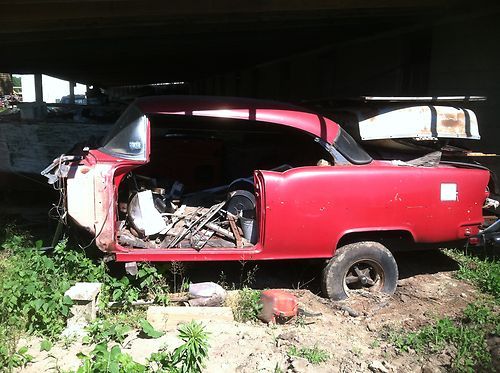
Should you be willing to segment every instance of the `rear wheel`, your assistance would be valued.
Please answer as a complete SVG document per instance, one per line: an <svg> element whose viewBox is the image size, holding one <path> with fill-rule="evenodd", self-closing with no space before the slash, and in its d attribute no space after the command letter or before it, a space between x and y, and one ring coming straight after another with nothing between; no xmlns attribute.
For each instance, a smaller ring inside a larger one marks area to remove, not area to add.
<svg viewBox="0 0 500 373"><path fill-rule="evenodd" d="M323 293L329 298L336 300L346 299L353 290L362 289L370 291L381 292L389 294L393 294L397 286L398 274L398 268L395 259L389 250L384 246L378 242L367 241L349 244L337 249L336 253L329 261L323 271L322 282Z"/></svg>

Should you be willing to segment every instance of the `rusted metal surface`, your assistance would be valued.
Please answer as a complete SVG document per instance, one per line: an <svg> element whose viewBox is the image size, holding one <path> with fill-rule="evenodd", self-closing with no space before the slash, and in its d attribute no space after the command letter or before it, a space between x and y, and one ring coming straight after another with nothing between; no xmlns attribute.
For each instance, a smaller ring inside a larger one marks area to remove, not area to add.
<svg viewBox="0 0 500 373"><path fill-rule="evenodd" d="M236 241L236 247L239 248L243 247L242 240L241 236L238 229L234 218L231 217L227 220L229 220L229 223L235 237Z"/></svg>
<svg viewBox="0 0 500 373"><path fill-rule="evenodd" d="M480 139L477 119L475 114L472 110L453 107L428 105L429 106L414 106L401 108L377 110L369 112L358 112L359 128L362 140L374 140L396 138L414 138L424 140L442 138L451 138Z"/></svg>

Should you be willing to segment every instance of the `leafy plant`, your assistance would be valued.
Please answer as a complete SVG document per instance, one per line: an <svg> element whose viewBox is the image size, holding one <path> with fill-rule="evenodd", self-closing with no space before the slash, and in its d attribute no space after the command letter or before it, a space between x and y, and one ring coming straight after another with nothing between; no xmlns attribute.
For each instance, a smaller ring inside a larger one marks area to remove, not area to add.
<svg viewBox="0 0 500 373"><path fill-rule="evenodd" d="M123 353L118 345L113 346L109 351L107 342L101 342L95 346L95 348L87 355L80 353L77 356L83 361L76 373L92 373L99 372L108 373L106 372L115 373L125 372L130 373L139 373L146 372L146 366L135 362L129 354Z"/></svg>
<svg viewBox="0 0 500 373"><path fill-rule="evenodd" d="M97 372L124 373L140 373L148 371L157 372L186 373L199 373L204 366L204 362L208 355L208 335L204 330L203 326L195 322L182 325L179 329L179 338L184 342L177 348L172 353L164 349L151 355L147 360L147 365L140 364L133 360L131 356L121 351L120 347L116 345L110 348L107 342L102 342L96 345L92 352L87 355L81 353L77 355L82 361L76 373L93 373Z"/></svg>
<svg viewBox="0 0 500 373"><path fill-rule="evenodd" d="M291 346L288 352L289 356L295 356L307 359L311 364L319 364L325 362L329 359L329 355L327 351L319 348L315 344L315 346L311 348L305 347L298 348L295 346Z"/></svg>
<svg viewBox="0 0 500 373"><path fill-rule="evenodd" d="M13 368L24 367L33 360L33 356L27 353L28 349L25 345L13 353L6 353L3 351L1 351L2 347L0 345L0 360L3 368L7 368L8 371L11 371Z"/></svg>
<svg viewBox="0 0 500 373"><path fill-rule="evenodd" d="M245 287L238 291L237 297L233 306L233 313L236 320L240 322L257 320L260 312L262 308L262 304L260 300L260 291L251 289L247 287Z"/></svg>
<svg viewBox="0 0 500 373"><path fill-rule="evenodd" d="M32 356L27 353L27 347L16 348L19 340L19 330L13 325L9 325L8 323L0 324L0 371L6 370L11 372L13 368L22 367L32 360Z"/></svg>
<svg viewBox="0 0 500 373"><path fill-rule="evenodd" d="M139 282L139 287L143 292L147 291L152 299L157 303L165 305L169 303L169 295L168 291L169 289L166 278L164 275L159 272L157 268L152 266L147 263L141 263L138 271L137 278Z"/></svg>
<svg viewBox="0 0 500 373"><path fill-rule="evenodd" d="M165 334L164 333L160 331L155 330L153 326L152 326L147 320L143 319L139 321L142 329L142 333L149 337L150 338L158 338Z"/></svg>
<svg viewBox="0 0 500 373"><path fill-rule="evenodd" d="M41 342L40 349L42 351L50 351L53 345L51 344L53 343L48 340L44 340Z"/></svg>
<svg viewBox="0 0 500 373"><path fill-rule="evenodd" d="M84 343L90 344L91 343L98 343L106 342L115 341L121 344L125 339L127 335L130 330L130 327L122 323L114 323L106 319L97 319L87 326L86 330L88 334L84 339Z"/></svg>
<svg viewBox="0 0 500 373"><path fill-rule="evenodd" d="M202 324L193 321L182 325L178 329L179 333L179 337L184 343L175 349L172 355L172 358L175 366L180 365L179 372L184 373L191 373L200 372L204 366L204 361L208 356L208 350L209 346L208 341L208 334L204 329Z"/></svg>
<svg viewBox="0 0 500 373"><path fill-rule="evenodd" d="M53 260L34 248L19 250L10 257L0 276L0 287L2 294L0 301L0 315L3 320L10 320L14 323L21 323L26 325L27 331L47 336L54 339L63 329L72 303L71 299L63 294L70 288L70 281L59 273L59 269Z"/></svg>

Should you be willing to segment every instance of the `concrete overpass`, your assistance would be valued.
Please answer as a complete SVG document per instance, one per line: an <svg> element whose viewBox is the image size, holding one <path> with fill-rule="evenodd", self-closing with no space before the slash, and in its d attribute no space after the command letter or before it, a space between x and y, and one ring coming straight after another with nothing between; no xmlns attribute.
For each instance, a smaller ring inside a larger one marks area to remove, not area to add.
<svg viewBox="0 0 500 373"><path fill-rule="evenodd" d="M496 126L500 99L500 51L498 47L500 6L488 1L416 0L248 0L235 2L230 0L199 1L193 0L152 1L104 0L0 0L0 71L20 73L43 73L102 87L170 81L188 81L191 93L248 96L298 101L330 97L365 95L487 95L489 100L476 106L483 135L482 150L497 151L498 130Z"/></svg>

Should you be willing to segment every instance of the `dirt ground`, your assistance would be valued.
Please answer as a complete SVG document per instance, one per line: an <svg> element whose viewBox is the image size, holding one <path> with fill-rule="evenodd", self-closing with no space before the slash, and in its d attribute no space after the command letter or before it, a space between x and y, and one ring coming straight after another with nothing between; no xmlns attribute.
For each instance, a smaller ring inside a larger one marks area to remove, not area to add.
<svg viewBox="0 0 500 373"><path fill-rule="evenodd" d="M476 298L478 292L471 286L452 277L457 264L440 252L422 252L417 254L404 254L397 259L400 264L400 277L396 293L392 296L375 296L367 292L360 293L342 302L332 302L315 294L314 285L308 289L288 289L295 293L299 301L299 308L315 316L306 316L283 325L268 325L261 323L247 323L211 321L205 326L210 333L210 354L206 369L207 372L274 372L277 366L283 371L300 372L430 372L447 371L451 361L449 351L435 356L423 357L411 352L400 354L382 338L389 330L412 329L427 324L435 318L456 315L470 302ZM77 368L80 360L75 356L79 351L88 352L92 348L77 341L66 347L60 343L53 347L50 352L40 352L40 339L30 338L19 343L29 346L29 352L35 360L21 371L28 372L40 372L52 369L68 370ZM159 339L144 340L133 336L124 345L124 351L132 355L138 362L145 362L146 357L166 345L171 349L180 344L174 328ZM313 366L303 359L289 357L287 352L292 345L299 347L318 347L328 351L330 357L327 362Z"/></svg>

